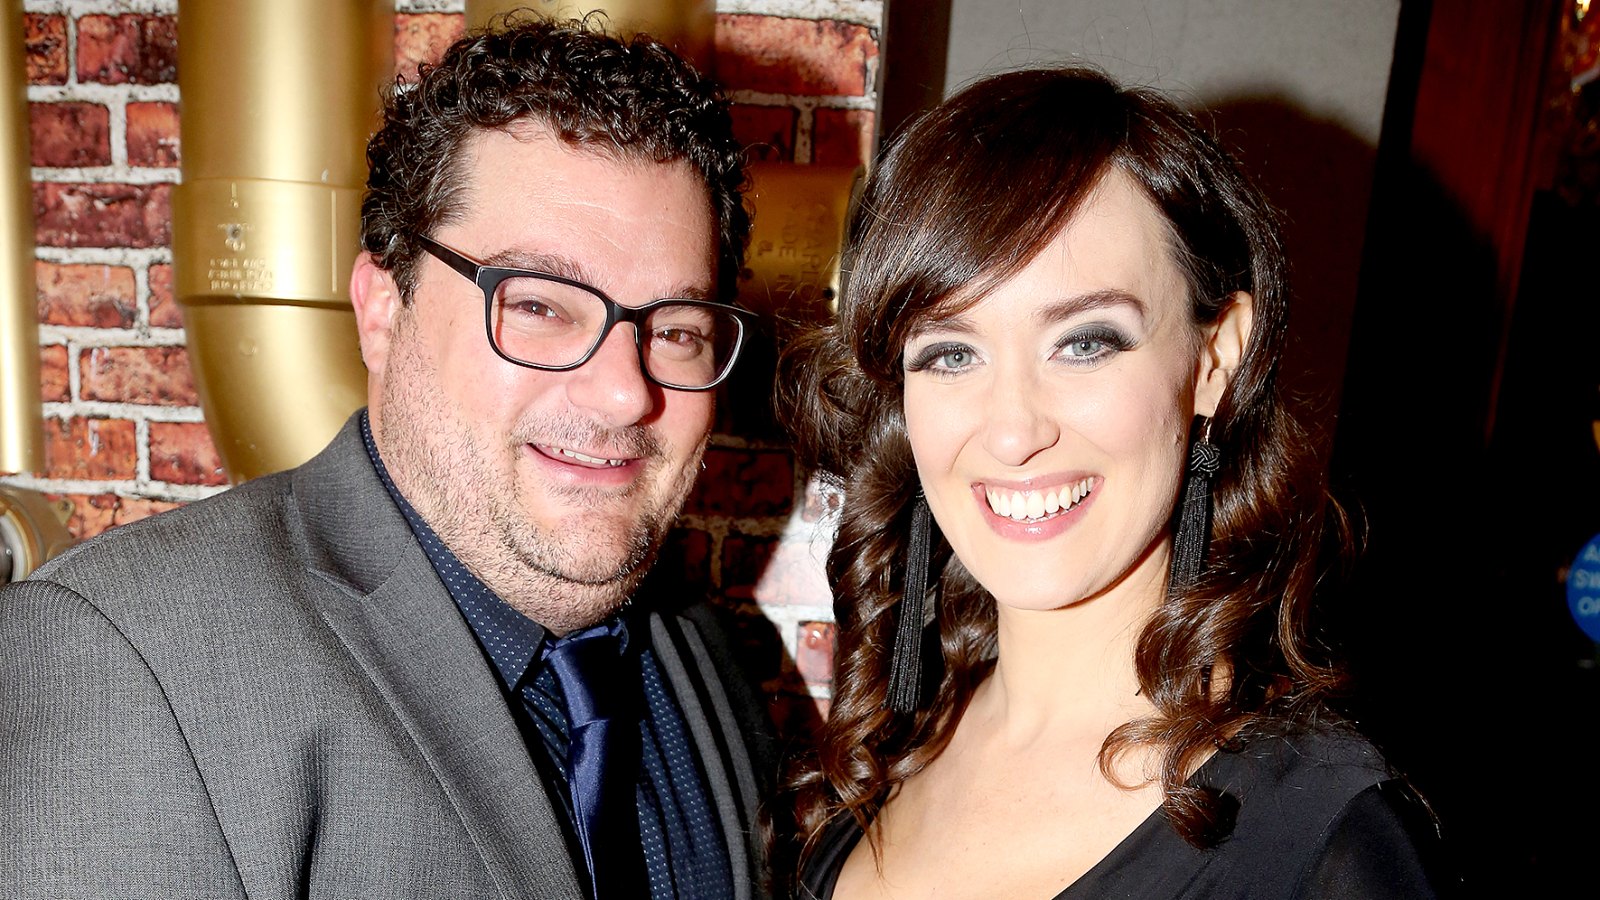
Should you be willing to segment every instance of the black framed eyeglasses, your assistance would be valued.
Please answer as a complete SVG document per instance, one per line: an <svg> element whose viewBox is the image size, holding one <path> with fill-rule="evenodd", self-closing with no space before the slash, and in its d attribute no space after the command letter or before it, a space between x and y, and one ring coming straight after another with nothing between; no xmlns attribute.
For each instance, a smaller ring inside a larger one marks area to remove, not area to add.
<svg viewBox="0 0 1600 900"><path fill-rule="evenodd" d="M722 303L682 298L657 299L637 307L623 306L595 287L557 275L530 270L484 265L426 236L418 235L422 248L484 291L486 333L496 354L509 363L535 369L559 372L578 368L590 360L617 323L633 323L642 372L654 383L670 389L694 391L711 389L721 383L732 370L756 317L749 311Z"/></svg>

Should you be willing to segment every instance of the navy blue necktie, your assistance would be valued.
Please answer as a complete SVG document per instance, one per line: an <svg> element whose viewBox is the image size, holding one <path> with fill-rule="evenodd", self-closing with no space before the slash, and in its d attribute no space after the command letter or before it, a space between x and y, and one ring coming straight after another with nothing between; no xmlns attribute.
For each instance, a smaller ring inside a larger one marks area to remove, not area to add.
<svg viewBox="0 0 1600 900"><path fill-rule="evenodd" d="M546 657L565 697L569 727L569 741L566 766L575 827L595 900L619 900L647 896L637 815L636 782L640 763L638 709L641 686L634 655L625 655L625 632L620 624L611 622L569 634L551 644Z"/></svg>

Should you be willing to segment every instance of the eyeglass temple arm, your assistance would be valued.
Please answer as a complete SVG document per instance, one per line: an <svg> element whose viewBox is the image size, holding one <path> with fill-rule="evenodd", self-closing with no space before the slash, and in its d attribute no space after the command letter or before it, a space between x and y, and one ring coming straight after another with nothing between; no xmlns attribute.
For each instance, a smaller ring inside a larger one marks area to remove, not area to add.
<svg viewBox="0 0 1600 900"><path fill-rule="evenodd" d="M453 250L424 235L417 235L417 238L430 253L463 276L476 283L479 273L483 267Z"/></svg>

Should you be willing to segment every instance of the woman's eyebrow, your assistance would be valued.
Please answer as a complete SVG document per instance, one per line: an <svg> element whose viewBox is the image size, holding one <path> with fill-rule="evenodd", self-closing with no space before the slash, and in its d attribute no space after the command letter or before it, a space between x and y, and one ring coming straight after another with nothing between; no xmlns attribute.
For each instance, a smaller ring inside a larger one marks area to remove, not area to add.
<svg viewBox="0 0 1600 900"><path fill-rule="evenodd" d="M1055 324L1090 310L1129 305L1143 320L1149 311L1144 301L1129 292L1118 289L1103 289L1058 299L1046 303L1035 311L1033 318L1041 325Z"/></svg>
<svg viewBox="0 0 1600 900"><path fill-rule="evenodd" d="M956 313L945 316L926 316L921 318L912 326L907 335L907 340L913 339L932 331L945 332L954 332L965 336L977 333L977 328L964 313Z"/></svg>
<svg viewBox="0 0 1600 900"><path fill-rule="evenodd" d="M1058 323L1090 310L1122 306L1131 307L1143 319L1147 316L1148 308L1144 301L1132 293L1118 289L1102 289L1048 301L1034 311L1032 318L1042 327ZM907 339L915 338L931 331L975 334L979 329L964 312L949 315L923 317L907 333Z"/></svg>

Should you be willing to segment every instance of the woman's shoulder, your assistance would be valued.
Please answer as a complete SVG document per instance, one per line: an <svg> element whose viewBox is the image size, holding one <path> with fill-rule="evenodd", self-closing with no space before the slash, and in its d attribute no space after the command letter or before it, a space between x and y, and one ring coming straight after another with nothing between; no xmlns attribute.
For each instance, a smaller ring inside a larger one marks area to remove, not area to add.
<svg viewBox="0 0 1600 900"><path fill-rule="evenodd" d="M1321 886L1342 885L1340 896L1434 896L1439 886L1442 858L1436 821L1423 799L1387 762L1375 746L1346 723L1319 723L1273 733L1255 735L1219 752L1203 766L1197 781L1221 793L1235 818L1232 832L1215 851L1220 871L1233 870L1240 882L1281 879L1282 896L1317 896Z"/></svg>
<svg viewBox="0 0 1600 900"><path fill-rule="evenodd" d="M1209 786L1234 794L1242 803L1252 794L1290 792L1304 802L1309 794L1326 799L1328 803L1341 805L1360 791L1399 778L1378 749L1350 725L1340 721L1320 721L1243 736L1231 746L1221 748L1201 770L1201 780Z"/></svg>

